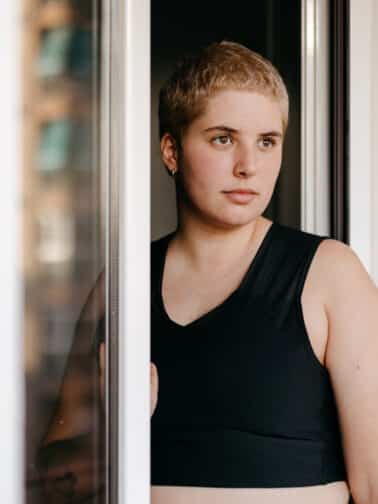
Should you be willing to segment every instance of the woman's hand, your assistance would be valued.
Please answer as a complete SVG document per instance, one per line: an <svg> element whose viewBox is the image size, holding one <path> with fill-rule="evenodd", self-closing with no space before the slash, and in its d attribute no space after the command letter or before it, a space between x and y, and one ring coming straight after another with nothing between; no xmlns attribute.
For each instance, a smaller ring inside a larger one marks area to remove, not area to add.
<svg viewBox="0 0 378 504"><path fill-rule="evenodd" d="M157 404L158 394L158 375L157 368L155 364L151 362L150 365L150 375L151 397L150 402L151 410L150 408L151 414L151 418L155 410Z"/></svg>

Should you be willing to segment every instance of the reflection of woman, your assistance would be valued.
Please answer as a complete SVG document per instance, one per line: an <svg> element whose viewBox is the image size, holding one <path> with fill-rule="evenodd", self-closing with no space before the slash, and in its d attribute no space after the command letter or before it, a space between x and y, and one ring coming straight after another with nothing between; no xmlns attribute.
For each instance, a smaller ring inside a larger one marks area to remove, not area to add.
<svg viewBox="0 0 378 504"><path fill-rule="evenodd" d="M50 423L40 446L38 456L38 463L44 485L44 503L73 504L85 502L94 502L101 504L105 498L105 464L104 453L105 427L101 410L101 398L104 382L104 327L105 291L104 274L101 273L82 310L75 329L75 333L59 395Z"/></svg>
<svg viewBox="0 0 378 504"><path fill-rule="evenodd" d="M269 62L241 45L225 41L211 46L183 61L161 91L159 110L162 161L177 184L178 224L176 231L152 243L152 314L151 359L156 366L159 379L158 402L151 420L151 462L152 504L283 504L346 504L351 491L356 504L377 502L378 496L378 366L378 291L353 250L337 240L290 228L261 216L271 198L280 171L283 142L288 119L288 99L283 81Z"/></svg>

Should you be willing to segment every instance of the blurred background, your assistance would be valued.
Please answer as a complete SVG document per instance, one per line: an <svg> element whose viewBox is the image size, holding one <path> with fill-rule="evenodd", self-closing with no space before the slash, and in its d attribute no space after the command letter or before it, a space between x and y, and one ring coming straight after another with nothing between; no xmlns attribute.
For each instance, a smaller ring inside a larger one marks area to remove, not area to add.
<svg viewBox="0 0 378 504"><path fill-rule="evenodd" d="M26 389L26 470L27 502L31 504L45 502L76 502L75 493L96 493L99 475L93 462L99 449L98 436L102 436L99 411L96 405L96 383L95 352L90 353L97 327L99 309L93 306L78 330L81 310L104 265L105 257L104 230L105 221L103 175L100 170L99 124L100 120L100 94L101 1L94 0L22 0L22 32L23 166L22 183L23 225L24 326ZM37 467L38 453L42 445L49 445L49 451L44 451L44 467ZM59 473L53 484L50 472L53 467ZM71 468L74 458L76 471ZM59 440L62 444L52 445Z"/></svg>

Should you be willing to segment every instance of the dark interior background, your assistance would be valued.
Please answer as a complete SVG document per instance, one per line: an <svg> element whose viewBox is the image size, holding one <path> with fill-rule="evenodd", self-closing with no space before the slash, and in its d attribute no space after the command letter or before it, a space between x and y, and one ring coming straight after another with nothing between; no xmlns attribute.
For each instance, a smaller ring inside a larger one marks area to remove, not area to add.
<svg viewBox="0 0 378 504"><path fill-rule="evenodd" d="M160 160L157 113L159 89L171 72L175 61L180 57L212 42L226 39L238 42L260 53L272 61L280 72L287 86L290 98L290 116L281 171L272 200L263 215L299 229L300 223L300 131L301 23L301 2L297 0L281 0L251 1L235 0L224 5L216 3L195 0L185 3L169 0L151 0L151 79L152 143L151 147L152 191L152 212L151 219L153 240L174 229L176 225L174 187Z"/></svg>

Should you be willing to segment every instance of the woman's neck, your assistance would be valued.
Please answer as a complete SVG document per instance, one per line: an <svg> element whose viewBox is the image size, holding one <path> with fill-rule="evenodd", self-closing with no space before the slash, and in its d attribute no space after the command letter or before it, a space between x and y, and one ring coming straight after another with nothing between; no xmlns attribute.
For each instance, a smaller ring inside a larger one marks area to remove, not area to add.
<svg viewBox="0 0 378 504"><path fill-rule="evenodd" d="M257 218L246 225L227 229L223 229L204 222L188 218L180 221L171 246L184 255L193 264L196 269L206 268L210 265L214 268L234 261L242 257L258 246L259 238L264 225L265 217L258 216Z"/></svg>

